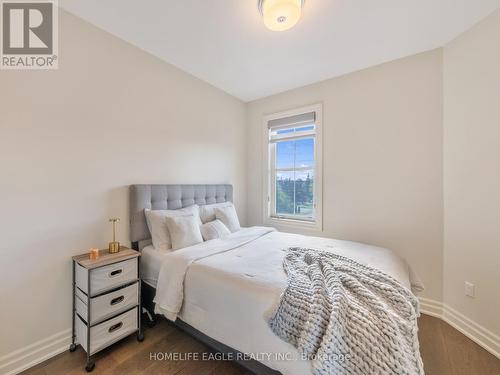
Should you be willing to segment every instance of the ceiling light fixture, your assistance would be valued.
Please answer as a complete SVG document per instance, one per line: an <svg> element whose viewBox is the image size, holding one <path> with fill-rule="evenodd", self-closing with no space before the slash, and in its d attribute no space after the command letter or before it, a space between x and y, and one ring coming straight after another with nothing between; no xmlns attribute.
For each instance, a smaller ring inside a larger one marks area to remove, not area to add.
<svg viewBox="0 0 500 375"><path fill-rule="evenodd" d="M264 23L267 28L273 31L285 31L295 26L300 19L302 10L305 0L258 0L258 7L260 12L263 17Z"/></svg>

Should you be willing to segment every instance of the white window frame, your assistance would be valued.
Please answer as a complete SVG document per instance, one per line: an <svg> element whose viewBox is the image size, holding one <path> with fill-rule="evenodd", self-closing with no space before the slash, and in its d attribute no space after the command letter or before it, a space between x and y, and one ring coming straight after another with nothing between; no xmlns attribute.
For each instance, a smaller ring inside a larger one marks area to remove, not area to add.
<svg viewBox="0 0 500 375"><path fill-rule="evenodd" d="M323 229L323 203L322 198L323 184L322 173L323 175L322 132L323 125L322 104L319 103L287 111L266 115L263 120L263 139L264 143L263 172L263 221L265 225L270 225L285 231L307 231L321 232ZM315 149L314 188L314 194L315 216L314 221L307 221L283 216L277 217L272 217L272 207L275 188L272 183L274 179L272 176L273 170L270 166L274 164L274 156L270 154L270 148L268 122L270 121L297 115L305 114L305 113L315 112Z"/></svg>

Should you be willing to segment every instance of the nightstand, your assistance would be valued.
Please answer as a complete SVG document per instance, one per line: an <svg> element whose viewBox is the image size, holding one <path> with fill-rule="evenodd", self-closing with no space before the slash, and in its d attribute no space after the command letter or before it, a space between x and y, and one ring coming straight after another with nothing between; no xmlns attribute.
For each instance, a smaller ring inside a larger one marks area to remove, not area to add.
<svg viewBox="0 0 500 375"><path fill-rule="evenodd" d="M95 366L92 356L103 349L120 340L136 332L138 341L143 341L144 337L141 328L141 283L139 271L139 262L140 252L122 247L118 253L111 254L106 250L100 250L98 259L92 261L88 253L73 257L73 306L72 329L72 343L70 347L71 352L76 351L76 340L87 353L86 371L91 372Z"/></svg>

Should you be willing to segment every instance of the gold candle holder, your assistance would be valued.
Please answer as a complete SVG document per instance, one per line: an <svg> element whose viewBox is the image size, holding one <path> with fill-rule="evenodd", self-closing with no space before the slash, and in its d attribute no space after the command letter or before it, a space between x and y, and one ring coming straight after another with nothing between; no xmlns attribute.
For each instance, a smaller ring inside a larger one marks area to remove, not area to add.
<svg viewBox="0 0 500 375"><path fill-rule="evenodd" d="M116 241L116 223L120 221L120 218L111 218L110 217L109 222L112 222L113 226L113 241L109 243L109 247L108 249L109 253L116 253L120 251L120 242Z"/></svg>

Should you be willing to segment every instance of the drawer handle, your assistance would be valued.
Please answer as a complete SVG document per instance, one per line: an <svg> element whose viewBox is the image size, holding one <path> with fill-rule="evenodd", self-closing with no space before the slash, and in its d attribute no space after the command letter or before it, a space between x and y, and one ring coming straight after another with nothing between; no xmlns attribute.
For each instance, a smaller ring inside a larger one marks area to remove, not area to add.
<svg viewBox="0 0 500 375"><path fill-rule="evenodd" d="M124 300L124 296L120 296L120 297L115 298L110 301L110 305L112 305L112 306L120 303Z"/></svg>
<svg viewBox="0 0 500 375"><path fill-rule="evenodd" d="M120 269L110 272L110 277L114 277L117 276L123 272L123 269Z"/></svg>
<svg viewBox="0 0 500 375"><path fill-rule="evenodd" d="M111 333L118 330L123 326L123 322L119 322L121 323L118 323L112 326L108 329L108 332Z"/></svg>

